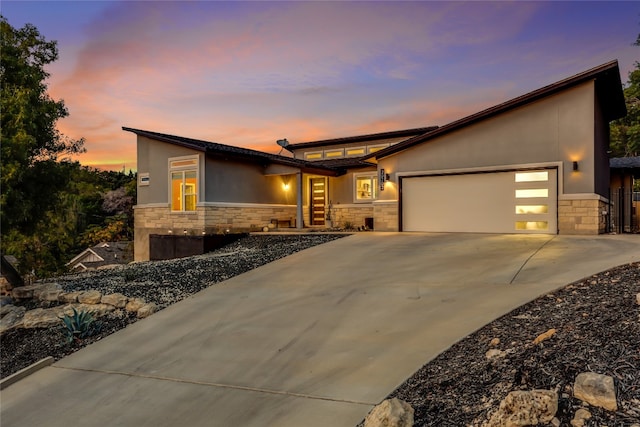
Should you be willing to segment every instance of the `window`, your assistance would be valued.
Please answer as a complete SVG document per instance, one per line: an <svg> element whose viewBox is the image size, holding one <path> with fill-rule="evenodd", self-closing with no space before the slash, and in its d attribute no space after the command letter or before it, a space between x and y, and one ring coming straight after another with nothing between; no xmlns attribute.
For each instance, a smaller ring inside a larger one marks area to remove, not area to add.
<svg viewBox="0 0 640 427"><path fill-rule="evenodd" d="M377 178L376 174L370 174L366 175L355 175L355 183L356 201L369 201L373 200L377 198Z"/></svg>
<svg viewBox="0 0 640 427"><path fill-rule="evenodd" d="M515 230L534 230L538 231L543 230L548 230L548 221L516 221L515 224Z"/></svg>
<svg viewBox="0 0 640 427"><path fill-rule="evenodd" d="M548 205L515 205L515 212L517 215L526 214L548 214Z"/></svg>
<svg viewBox="0 0 640 427"><path fill-rule="evenodd" d="M347 157L354 156L361 156L365 155L365 147L355 147L353 148L347 148L346 151L346 155Z"/></svg>
<svg viewBox="0 0 640 427"><path fill-rule="evenodd" d="M305 160L317 160L322 159L323 155L323 153L321 152L306 152L308 153L304 153L304 156Z"/></svg>
<svg viewBox="0 0 640 427"><path fill-rule="evenodd" d="M520 172L515 174L515 182L531 182L548 181L548 171L537 171L535 172Z"/></svg>
<svg viewBox="0 0 640 427"><path fill-rule="evenodd" d="M324 152L324 156L326 159L335 158L340 158L344 157L344 149L334 149L332 150L325 150Z"/></svg>
<svg viewBox="0 0 640 427"><path fill-rule="evenodd" d="M389 144L379 144L377 145L367 146L367 150L368 154L371 154L379 151L389 146Z"/></svg>
<svg viewBox="0 0 640 427"><path fill-rule="evenodd" d="M515 189L515 198L548 198L548 189L542 189Z"/></svg>
<svg viewBox="0 0 640 427"><path fill-rule="evenodd" d="M170 160L171 200L171 211L195 211L197 202L198 178L198 157L192 157L190 158L183 158Z"/></svg>

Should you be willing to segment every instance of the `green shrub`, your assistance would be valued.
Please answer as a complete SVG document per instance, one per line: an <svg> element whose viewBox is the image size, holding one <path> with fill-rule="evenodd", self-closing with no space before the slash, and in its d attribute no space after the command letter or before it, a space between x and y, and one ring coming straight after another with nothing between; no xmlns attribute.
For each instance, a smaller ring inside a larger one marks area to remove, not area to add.
<svg viewBox="0 0 640 427"><path fill-rule="evenodd" d="M88 311L81 311L79 312L73 307L73 315L66 315L61 319L64 324L64 332L69 343L71 343L75 340L83 339L97 334L101 328L101 324L95 320L93 316Z"/></svg>

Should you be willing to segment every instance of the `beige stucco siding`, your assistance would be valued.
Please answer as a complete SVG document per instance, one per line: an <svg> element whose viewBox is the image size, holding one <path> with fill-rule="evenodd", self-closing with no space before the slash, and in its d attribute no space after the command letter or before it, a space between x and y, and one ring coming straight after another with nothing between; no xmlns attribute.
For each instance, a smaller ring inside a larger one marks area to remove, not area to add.
<svg viewBox="0 0 640 427"><path fill-rule="evenodd" d="M243 163L236 161L213 158L206 158L206 175L207 179L206 186L205 202L246 203L296 205L296 175L271 175L265 176L265 167L259 164ZM287 183L289 188L284 188Z"/></svg>
<svg viewBox="0 0 640 427"><path fill-rule="evenodd" d="M600 102L596 102L595 113L595 138L594 151L595 187L594 192L608 199L609 197L610 176L609 157L608 153L609 147L609 140L610 130L609 123L605 118Z"/></svg>
<svg viewBox="0 0 640 427"><path fill-rule="evenodd" d="M200 157L200 164L203 165L203 154L198 151L150 139L142 136L138 136L137 150L138 174L149 173L149 186L138 186L137 203L139 205L163 203L169 203L169 169L168 159L174 157L197 155ZM198 200L202 197L202 188L199 189ZM200 169L200 177L202 180L203 175L202 166Z"/></svg>
<svg viewBox="0 0 640 427"><path fill-rule="evenodd" d="M380 160L379 167L392 174L437 171L452 169L456 170L554 162L562 162L564 193L593 193L595 185L594 170L594 114L595 92L593 82L588 82L574 88L501 114L495 117L465 127ZM382 200L393 200L398 198L395 184L380 194ZM580 173L572 173L571 163L576 160L580 163Z"/></svg>

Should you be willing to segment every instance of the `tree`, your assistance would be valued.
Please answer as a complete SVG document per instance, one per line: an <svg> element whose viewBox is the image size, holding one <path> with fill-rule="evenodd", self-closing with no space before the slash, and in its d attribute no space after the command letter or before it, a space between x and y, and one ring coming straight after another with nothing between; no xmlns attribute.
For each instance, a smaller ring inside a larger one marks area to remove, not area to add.
<svg viewBox="0 0 640 427"><path fill-rule="evenodd" d="M628 80L624 87L624 92L625 102L627 109L627 115L611 123L611 148L612 152L611 157L619 157L640 156L640 62L636 62L634 70L629 73ZM640 33L634 45L640 46Z"/></svg>
<svg viewBox="0 0 640 427"><path fill-rule="evenodd" d="M74 140L64 137L56 128L56 121L69 115L63 101L55 101L48 95L46 81L49 76L44 67L57 59L58 53L55 41L46 41L33 25L27 24L21 29L15 29L0 14L0 108L2 112L2 120L0 154L0 224L3 236L2 243L3 252L9 250L17 256L26 260L22 265L23 270L33 266L27 257L57 258L57 251L50 252L52 244L62 250L68 245L60 240L68 240L58 225L66 229L67 225L60 224L61 199L60 194L68 185L69 177L66 173L68 168L58 161L61 155L83 152L84 139Z"/></svg>

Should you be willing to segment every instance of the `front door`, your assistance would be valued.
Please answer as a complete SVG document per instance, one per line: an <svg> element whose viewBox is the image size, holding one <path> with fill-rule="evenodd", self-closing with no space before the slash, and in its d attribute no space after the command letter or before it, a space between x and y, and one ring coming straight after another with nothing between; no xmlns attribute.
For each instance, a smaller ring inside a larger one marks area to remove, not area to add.
<svg viewBox="0 0 640 427"><path fill-rule="evenodd" d="M325 178L310 178L310 221L312 225L325 225L325 201L326 187Z"/></svg>

